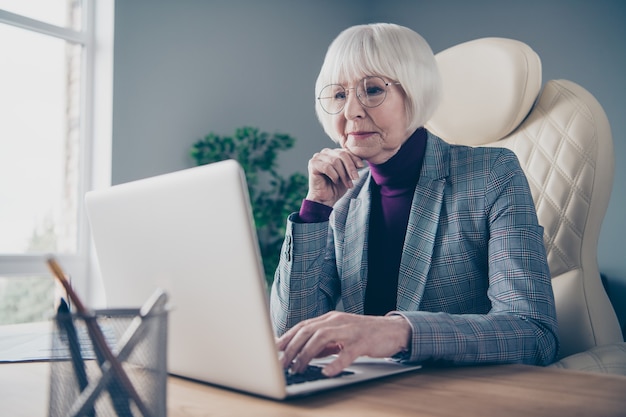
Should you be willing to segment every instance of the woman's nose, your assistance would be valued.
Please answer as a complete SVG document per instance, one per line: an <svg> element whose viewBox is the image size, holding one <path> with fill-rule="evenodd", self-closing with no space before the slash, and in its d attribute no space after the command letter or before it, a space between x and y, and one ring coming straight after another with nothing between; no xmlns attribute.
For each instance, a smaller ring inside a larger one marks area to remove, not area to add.
<svg viewBox="0 0 626 417"><path fill-rule="evenodd" d="M363 106L359 100L357 96L356 89L350 89L347 93L346 102L344 108L344 115L346 119L353 119L355 118L364 117L365 113Z"/></svg>

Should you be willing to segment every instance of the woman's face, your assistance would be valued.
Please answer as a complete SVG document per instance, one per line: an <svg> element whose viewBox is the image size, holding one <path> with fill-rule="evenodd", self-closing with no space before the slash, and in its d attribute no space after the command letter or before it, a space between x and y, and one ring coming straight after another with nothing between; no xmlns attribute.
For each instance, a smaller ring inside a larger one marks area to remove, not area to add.
<svg viewBox="0 0 626 417"><path fill-rule="evenodd" d="M355 88L359 80L352 80L348 83L341 84L349 91L342 111L331 117L334 130L341 146L357 156L371 163L382 164L394 156L412 132L407 131L408 124L404 103L405 97L400 85L385 77L381 77L388 83L386 98L379 106L370 108L364 106L355 95Z"/></svg>

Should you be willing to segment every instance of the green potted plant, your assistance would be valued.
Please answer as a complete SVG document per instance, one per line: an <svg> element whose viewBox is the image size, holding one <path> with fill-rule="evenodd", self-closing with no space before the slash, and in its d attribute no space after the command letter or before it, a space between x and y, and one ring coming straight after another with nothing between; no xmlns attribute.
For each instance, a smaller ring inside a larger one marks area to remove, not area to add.
<svg viewBox="0 0 626 417"><path fill-rule="evenodd" d="M198 166L227 159L235 159L241 164L246 176L267 284L271 285L278 262L281 247L284 236L287 216L298 209L307 191L308 182L305 175L296 172L285 178L276 171L278 153L293 147L295 140L292 136L285 134L260 132L258 128L243 127L236 129L233 136L222 136L210 133L193 144L190 154Z"/></svg>

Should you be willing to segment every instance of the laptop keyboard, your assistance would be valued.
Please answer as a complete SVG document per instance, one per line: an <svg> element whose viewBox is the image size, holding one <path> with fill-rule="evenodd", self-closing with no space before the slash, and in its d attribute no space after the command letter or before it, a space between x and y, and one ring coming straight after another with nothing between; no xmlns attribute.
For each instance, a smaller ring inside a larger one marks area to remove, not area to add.
<svg viewBox="0 0 626 417"><path fill-rule="evenodd" d="M330 378L321 373L323 368L319 366L309 365L306 370L302 373L291 373L289 370L285 370L285 377L287 385L291 385L296 384ZM336 378L344 376L354 374L350 371L344 371L332 378Z"/></svg>

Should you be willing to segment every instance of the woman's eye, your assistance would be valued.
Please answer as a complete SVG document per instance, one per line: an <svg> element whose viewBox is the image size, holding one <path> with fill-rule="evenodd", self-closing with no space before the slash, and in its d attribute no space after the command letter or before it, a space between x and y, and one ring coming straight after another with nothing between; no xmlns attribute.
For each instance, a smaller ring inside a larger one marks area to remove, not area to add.
<svg viewBox="0 0 626 417"><path fill-rule="evenodd" d="M369 96L375 96L384 93L384 89L380 87L376 86L368 86L366 90L366 95Z"/></svg>

